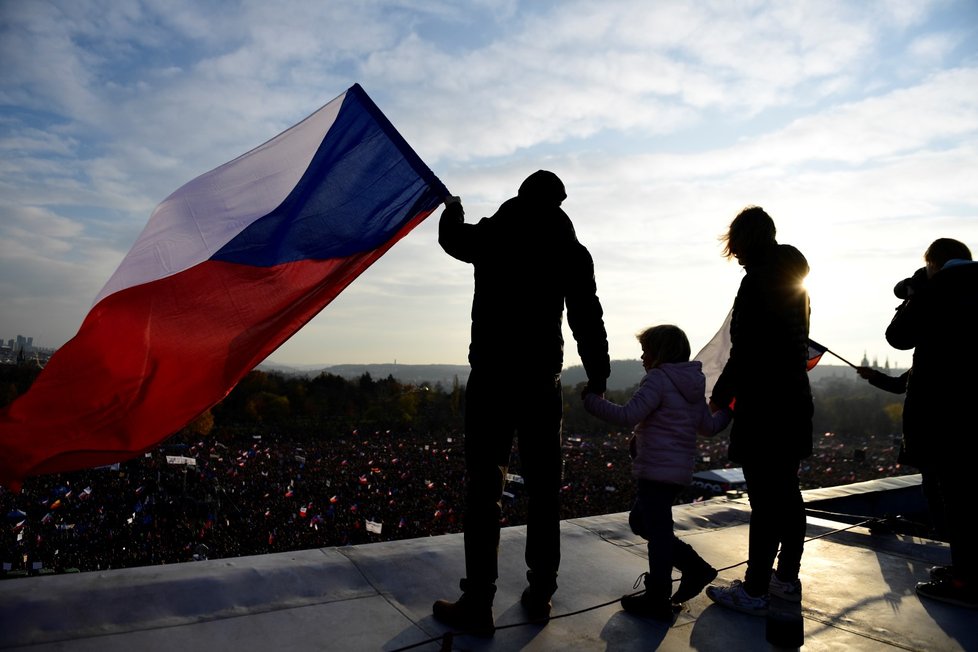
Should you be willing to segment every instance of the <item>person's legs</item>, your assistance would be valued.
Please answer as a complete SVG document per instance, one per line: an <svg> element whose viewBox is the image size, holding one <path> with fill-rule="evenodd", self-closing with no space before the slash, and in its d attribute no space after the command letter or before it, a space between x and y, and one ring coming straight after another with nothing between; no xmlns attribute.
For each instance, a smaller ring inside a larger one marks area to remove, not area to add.
<svg viewBox="0 0 978 652"><path fill-rule="evenodd" d="M789 582L798 578L806 528L804 505L801 495L797 472L797 461L772 461L768 460L763 463L745 463L743 467L751 509L749 537L748 567L745 575L744 588L752 597L767 594L775 558L778 558L778 577Z"/></svg>
<svg viewBox="0 0 978 652"><path fill-rule="evenodd" d="M637 484L638 494L635 512L641 521L640 528L648 542L649 571L644 578L645 592L641 594L623 596L621 600L622 607L629 613L668 622L673 619L674 613L670 598L671 593L674 543L672 506L680 486L639 479Z"/></svg>
<svg viewBox="0 0 978 652"><path fill-rule="evenodd" d="M561 436L562 404L561 386L556 375L530 380L527 390L520 398L517 429L521 468L527 494L527 536L525 554L532 599L538 602L547 602L557 588L556 579L560 562L560 491L562 472Z"/></svg>
<svg viewBox="0 0 978 652"><path fill-rule="evenodd" d="M673 548L672 555L674 567L681 571L681 580L679 586L671 599L673 603L680 604L689 600L697 595L718 576L717 570L708 563L687 543L673 535Z"/></svg>
<svg viewBox="0 0 978 652"><path fill-rule="evenodd" d="M970 584L974 590L978 590L978 552L971 515L973 504L969 499L973 490L973 482L968 471L960 464L958 469L950 471L947 475L942 475L940 480L944 498L946 520L945 524L948 534L948 540L951 552L951 565L954 577Z"/></svg>
<svg viewBox="0 0 978 652"><path fill-rule="evenodd" d="M920 465L921 477L921 489L924 494L931 526L936 537L943 541L947 541L949 537L943 493L939 474L934 464L927 463Z"/></svg>
<svg viewBox="0 0 978 652"><path fill-rule="evenodd" d="M672 505L680 486L639 479L638 484L639 502L641 503L642 525L648 542L649 572L645 581L646 591L650 598L667 599L671 596L673 557L676 540L673 529Z"/></svg>
<svg viewBox="0 0 978 652"><path fill-rule="evenodd" d="M454 627L482 636L492 636L495 630L492 611L498 573L498 550L500 531L501 499L514 431L512 423L506 419L507 411L498 409L501 397L493 390L500 385L489 377L472 370L467 385L466 398L465 455L466 463L464 529L463 533L466 575L459 584L463 594L456 602L438 600L432 605L435 618Z"/></svg>
<svg viewBox="0 0 978 652"><path fill-rule="evenodd" d="M633 509L643 537L648 540L649 562L650 569L645 583L647 594L654 599L667 599L676 604L683 603L699 594L717 575L717 571L704 561L690 545L675 536L672 507L682 486L638 479L638 499ZM671 576L673 566L682 572L681 584L673 595L671 587L673 582Z"/></svg>
<svg viewBox="0 0 978 652"><path fill-rule="evenodd" d="M778 535L781 547L777 560L777 576L781 581L790 582L798 579L807 528L806 514L798 476L798 461L788 461L777 468L776 489L780 499L778 509L780 513Z"/></svg>
<svg viewBox="0 0 978 652"><path fill-rule="evenodd" d="M916 592L920 596L974 609L978 607L978 548L971 524L970 512L971 478L967 465L978 453L975 446L964 445L953 455L948 455L934 465L932 472L940 489L940 497L943 508L944 525L951 553L951 567L939 573L932 572L931 581L917 583Z"/></svg>
<svg viewBox="0 0 978 652"><path fill-rule="evenodd" d="M763 464L745 463L743 469L751 511L750 515L748 541L748 565L745 575L744 588L752 596L766 595L769 578L778 549L777 498L773 493L775 486L770 474L770 468Z"/></svg>
<svg viewBox="0 0 978 652"><path fill-rule="evenodd" d="M501 501L512 444L513 424L507 418L507 411L500 409L500 396L494 389L496 385L491 377L473 370L470 375L466 390L465 439L466 476L464 522L464 540L466 575L471 590L477 590L482 585L495 583L498 576L498 550L500 531Z"/></svg>

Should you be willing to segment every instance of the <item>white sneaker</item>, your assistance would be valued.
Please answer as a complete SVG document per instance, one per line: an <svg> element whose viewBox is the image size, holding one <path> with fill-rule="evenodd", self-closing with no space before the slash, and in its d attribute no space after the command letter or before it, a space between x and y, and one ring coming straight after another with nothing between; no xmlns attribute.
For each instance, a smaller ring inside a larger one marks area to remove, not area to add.
<svg viewBox="0 0 978 652"><path fill-rule="evenodd" d="M769 606L769 598L768 594L758 597L750 596L743 587L743 583L739 580L734 580L729 587L722 587L710 586L706 588L706 595L713 601L719 605L748 614L762 616L767 615Z"/></svg>
<svg viewBox="0 0 978 652"><path fill-rule="evenodd" d="M777 577L776 573L772 570L768 591L770 595L777 597L783 600L796 603L801 602L802 596L802 585L800 579L796 579L792 581L784 581Z"/></svg>

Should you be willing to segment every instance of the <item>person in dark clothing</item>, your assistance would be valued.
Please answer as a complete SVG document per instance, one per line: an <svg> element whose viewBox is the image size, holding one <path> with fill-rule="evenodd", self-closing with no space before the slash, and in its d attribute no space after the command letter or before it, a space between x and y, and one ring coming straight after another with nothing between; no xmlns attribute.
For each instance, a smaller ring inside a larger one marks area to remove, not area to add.
<svg viewBox="0 0 978 652"><path fill-rule="evenodd" d="M920 443L914 441L914 437L919 437L920 429L911 423L916 412L913 408L912 401L907 397L904 402L903 418L904 424L903 428L904 432L897 458L898 464L916 467L921 473L921 487L925 498L932 531L936 537L946 541L947 534L943 518L943 511L939 480L931 465L926 464L920 455L914 453L919 449ZM856 367L857 374L875 387L894 394L906 394L909 380L913 370L908 370L898 376L891 376L870 367ZM908 415L911 422L908 435Z"/></svg>
<svg viewBox="0 0 978 652"><path fill-rule="evenodd" d="M967 246L956 240L941 238L931 243L924 255L927 280L919 284L897 311L886 330L886 339L895 349L914 350L912 370L908 378L904 417L904 431L907 450L933 472L937 480L941 513L951 551L951 566L932 568L930 581L918 583L916 591L920 596L978 609L978 548L972 527L969 501L972 491L971 465L978 454L978 427L966 408L978 393L978 376L969 372L978 362L974 339L978 323L978 268Z"/></svg>
<svg viewBox="0 0 978 652"><path fill-rule="evenodd" d="M560 563L559 502L562 463L561 451L563 339L562 328L564 309L587 375L589 391L603 395L610 372L607 337L590 253L577 239L571 220L559 206L566 197L563 183L554 173L540 170L526 178L516 196L504 202L493 216L467 225L460 202L448 203L439 222L439 243L449 255L474 266L474 290L469 358L471 370L466 389L465 418L466 502L464 520L465 577L460 582L462 596L455 602L439 600L432 606L435 619L486 637L494 633L492 606L498 573L501 501L514 435L518 444L528 505L525 557L528 585L520 601L532 620L548 618Z"/></svg>
<svg viewBox="0 0 978 652"><path fill-rule="evenodd" d="M921 444L919 438L926 429L913 421L917 413L911 397L907 396L904 402L903 419L903 435L897 461L902 465L909 465L921 470L921 486L926 502L932 530L936 537L946 541L947 534L943 518L943 508L938 476L933 469L918 452ZM870 367L856 367L857 375L866 380L873 386L888 392L898 394L906 394L912 369L894 377ZM897 298L905 301L927 281L927 267L918 269L911 277L898 281L893 290Z"/></svg>
<svg viewBox="0 0 978 652"><path fill-rule="evenodd" d="M746 270L734 302L730 331L731 348L729 357L713 389L710 401L714 411L733 403L734 419L730 436L729 459L742 465L751 507L748 564L744 581L736 580L728 587L708 586L707 595L717 603L749 614L766 615L770 594L796 602L801 600L800 567L806 522L798 475L800 460L811 455L813 403L807 371L810 304L803 282L810 269L804 256L795 247L777 243L775 225L771 217L760 207L747 207L733 220L725 237L727 257L735 257ZM777 571L771 570L777 557Z"/></svg>
<svg viewBox="0 0 978 652"><path fill-rule="evenodd" d="M896 394L904 394L906 391L910 370L907 371L898 376L890 376L878 370L871 367L856 367L857 376L866 380L873 386L888 392Z"/></svg>

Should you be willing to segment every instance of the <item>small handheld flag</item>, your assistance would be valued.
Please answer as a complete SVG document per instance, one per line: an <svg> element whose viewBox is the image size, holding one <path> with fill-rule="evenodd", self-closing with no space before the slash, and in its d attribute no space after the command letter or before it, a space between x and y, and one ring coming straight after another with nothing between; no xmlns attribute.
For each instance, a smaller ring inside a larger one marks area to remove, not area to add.
<svg viewBox="0 0 978 652"><path fill-rule="evenodd" d="M710 395L729 357L731 348L730 329L733 312L733 308L731 308L719 329L713 337L692 359L701 362L703 372L706 377L706 394ZM853 367L854 365L822 345L809 338L808 345L807 370L811 371L819 362L826 352L831 354Z"/></svg>
<svg viewBox="0 0 978 652"><path fill-rule="evenodd" d="M813 340L809 339L808 347L807 370L810 371L818 364L824 354L828 351L827 347L822 346Z"/></svg>

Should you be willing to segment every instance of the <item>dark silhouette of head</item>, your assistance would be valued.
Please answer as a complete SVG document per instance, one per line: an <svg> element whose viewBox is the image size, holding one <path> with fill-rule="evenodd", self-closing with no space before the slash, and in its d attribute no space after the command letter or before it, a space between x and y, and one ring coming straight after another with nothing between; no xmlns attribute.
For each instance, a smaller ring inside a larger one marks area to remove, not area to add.
<svg viewBox="0 0 978 652"><path fill-rule="evenodd" d="M651 327L638 334L637 338L644 352L649 358L650 367L656 367L662 364L688 362L690 358L691 350L687 336L678 326L666 324Z"/></svg>
<svg viewBox="0 0 978 652"><path fill-rule="evenodd" d="M968 247L963 242L948 238L941 238L936 240L929 246L924 255L925 262L933 265L936 269L940 269L949 261L953 259L958 259L972 261L972 255Z"/></svg>
<svg viewBox="0 0 978 652"><path fill-rule="evenodd" d="M773 219L759 206L750 206L743 209L732 221L727 232L721 239L725 245L723 255L728 258L735 257L742 265L747 263L755 257L757 253L766 249L776 244L776 229Z"/></svg>
<svg viewBox="0 0 978 652"><path fill-rule="evenodd" d="M557 175L551 172L543 170L538 170L525 179L518 190L518 196L522 199L538 205L559 207L566 196L564 185Z"/></svg>

